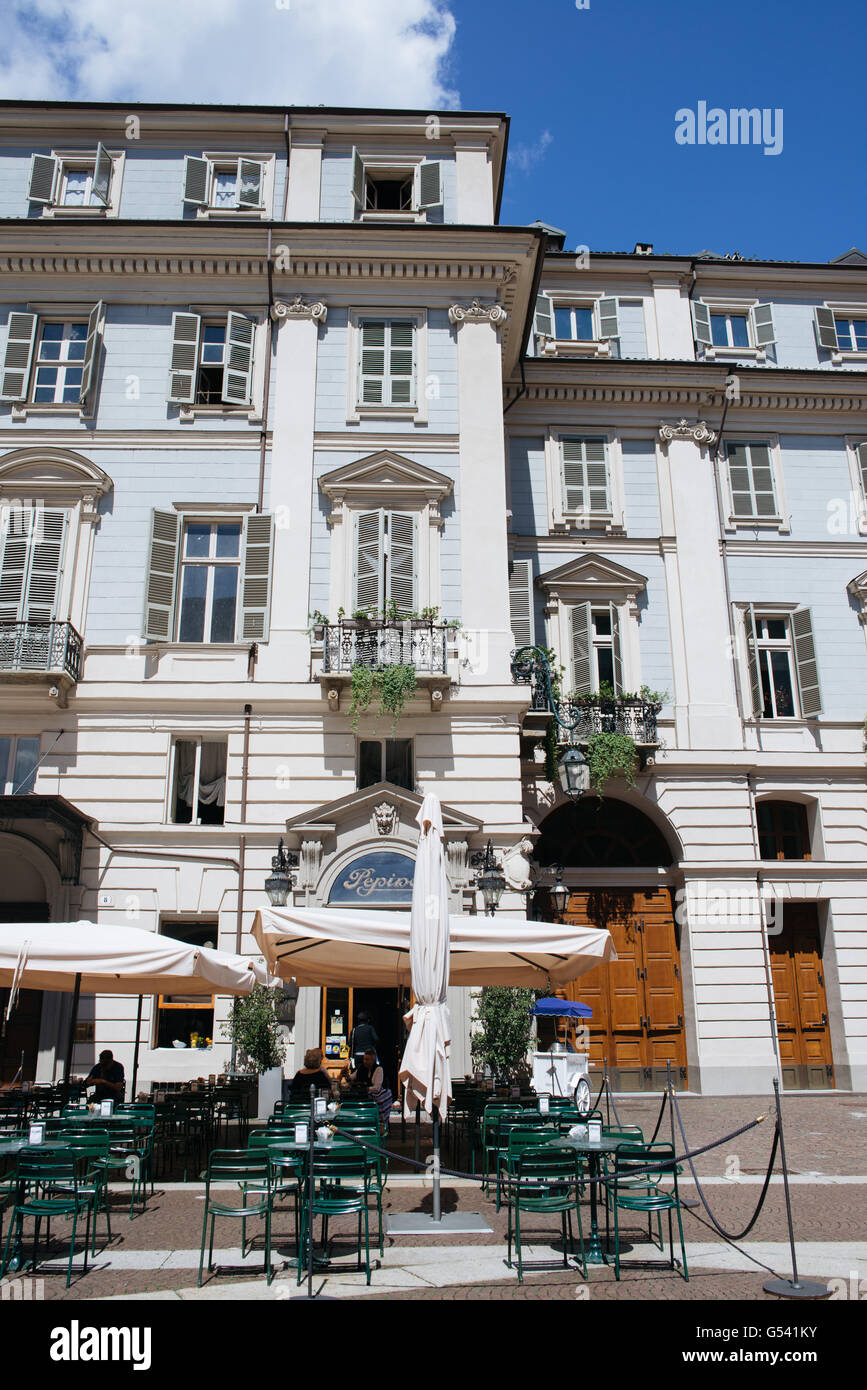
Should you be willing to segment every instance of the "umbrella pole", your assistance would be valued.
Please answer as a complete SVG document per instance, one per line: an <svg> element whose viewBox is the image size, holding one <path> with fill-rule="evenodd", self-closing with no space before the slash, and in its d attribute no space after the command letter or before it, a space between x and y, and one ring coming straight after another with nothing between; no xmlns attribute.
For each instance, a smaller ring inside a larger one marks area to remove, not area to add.
<svg viewBox="0 0 867 1390"><path fill-rule="evenodd" d="M79 1004L81 980L81 972L75 974L75 981L71 1008L63 1082L63 1105L68 1104L69 1098L71 1068L76 1024Z"/></svg>
<svg viewBox="0 0 867 1390"><path fill-rule="evenodd" d="M433 1182L432 1205L432 1218L434 1222L441 1222L441 1203L440 1152L440 1119L438 1106L434 1105L432 1113L433 1129Z"/></svg>
<svg viewBox="0 0 867 1390"><path fill-rule="evenodd" d="M139 1055L141 1022L142 1018L143 996L139 994L138 1002L134 1054L132 1071L131 1094L131 1100L135 1101Z"/></svg>

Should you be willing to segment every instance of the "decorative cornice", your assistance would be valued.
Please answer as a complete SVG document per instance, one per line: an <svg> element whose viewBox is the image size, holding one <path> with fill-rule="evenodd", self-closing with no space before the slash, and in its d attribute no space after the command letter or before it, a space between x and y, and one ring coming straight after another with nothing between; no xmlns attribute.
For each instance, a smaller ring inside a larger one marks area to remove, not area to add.
<svg viewBox="0 0 867 1390"><path fill-rule="evenodd" d="M270 310L270 316L276 323L286 319L301 320L311 320L315 322L325 324L327 317L327 306L321 301L312 302L305 300L300 294L290 301L278 300L273 303Z"/></svg>
<svg viewBox="0 0 867 1390"><path fill-rule="evenodd" d="M453 303L448 310L448 315L450 323L457 325L467 322L486 322L496 327L502 326L508 320L508 312L499 304L484 304L477 298L468 306Z"/></svg>
<svg viewBox="0 0 867 1390"><path fill-rule="evenodd" d="M661 421L659 427L659 437L663 443L668 443L674 440L685 440L700 444L712 444L717 438L716 432L712 430L702 421L693 424L682 418L675 426Z"/></svg>
<svg viewBox="0 0 867 1390"><path fill-rule="evenodd" d="M851 580L847 586L848 591L860 604L859 621L867 627L867 570Z"/></svg>

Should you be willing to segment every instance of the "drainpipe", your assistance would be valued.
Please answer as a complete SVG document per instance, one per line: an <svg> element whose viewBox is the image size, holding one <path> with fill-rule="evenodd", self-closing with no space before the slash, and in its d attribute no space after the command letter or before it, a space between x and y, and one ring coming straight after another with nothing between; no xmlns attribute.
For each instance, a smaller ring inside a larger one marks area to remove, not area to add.
<svg viewBox="0 0 867 1390"><path fill-rule="evenodd" d="M246 837L243 831L247 816L247 797L248 781L251 705L247 703L244 707L244 735L242 759L240 821L242 831L239 837L235 952L240 955L243 927L243 899L246 851ZM230 1072L235 1072L237 1047L233 1040L231 1049L230 1064Z"/></svg>
<svg viewBox="0 0 867 1390"><path fill-rule="evenodd" d="M778 1080L781 1088L783 1083L774 997L763 892L763 881L760 868L757 867L756 877L759 905L760 927L762 939L762 947L771 1036ZM761 862L756 810L754 774L747 773L747 782L754 849L757 865Z"/></svg>

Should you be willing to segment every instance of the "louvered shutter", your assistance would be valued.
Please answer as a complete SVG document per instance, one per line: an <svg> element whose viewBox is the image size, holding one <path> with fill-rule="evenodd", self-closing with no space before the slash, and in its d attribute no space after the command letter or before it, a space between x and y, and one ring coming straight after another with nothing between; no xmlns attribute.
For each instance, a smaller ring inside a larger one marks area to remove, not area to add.
<svg viewBox="0 0 867 1390"><path fill-rule="evenodd" d="M416 607L416 519L415 515L391 512L388 518L387 565L387 599L393 601L401 614L413 612Z"/></svg>
<svg viewBox="0 0 867 1390"><path fill-rule="evenodd" d="M419 208L425 208L442 204L442 189L441 164L437 161L423 161L419 168Z"/></svg>
<svg viewBox="0 0 867 1390"><path fill-rule="evenodd" d="M814 329L819 346L830 351L838 351L838 342L834 315L832 311L823 307L814 309Z"/></svg>
<svg viewBox="0 0 867 1390"><path fill-rule="evenodd" d="M754 607L750 604L744 612L744 620L753 717L761 718L764 711L764 703L760 677L758 648Z"/></svg>
<svg viewBox="0 0 867 1390"><path fill-rule="evenodd" d="M99 352L99 328L104 310L104 305L101 300L94 308L89 315L79 403L86 406L90 401L92 390L95 386L98 368Z"/></svg>
<svg viewBox="0 0 867 1390"><path fill-rule="evenodd" d="M561 444L563 467L564 509L568 512L581 512L585 510L585 481L583 443L580 439L563 439Z"/></svg>
<svg viewBox="0 0 867 1390"><path fill-rule="evenodd" d="M360 383L360 399L362 404L382 404L384 400L385 355L386 326L383 320L364 320L361 326Z"/></svg>
<svg viewBox="0 0 867 1390"><path fill-rule="evenodd" d="M98 143L92 182L92 197L104 206L108 207L113 164L112 158L101 143Z"/></svg>
<svg viewBox="0 0 867 1390"><path fill-rule="evenodd" d="M152 514L144 616L144 636L148 641L172 641L180 532L179 514L154 510Z"/></svg>
<svg viewBox="0 0 867 1390"><path fill-rule="evenodd" d="M562 440L564 507L567 512L599 513L606 514L610 511L606 443L601 439L582 439L572 438Z"/></svg>
<svg viewBox="0 0 867 1390"><path fill-rule="evenodd" d="M712 344L712 337L710 319L710 312L708 306L697 301L692 302L692 311L695 342L708 346Z"/></svg>
<svg viewBox="0 0 867 1390"><path fill-rule="evenodd" d="M624 688L622 658L622 648L620 632L620 610L614 603L610 603L609 608L612 643L614 686L615 692L618 696L623 692Z"/></svg>
<svg viewBox="0 0 867 1390"><path fill-rule="evenodd" d="M382 577L383 537L383 513L378 511L360 513L356 514L354 593L354 609L376 610L381 612L383 605Z"/></svg>
<svg viewBox="0 0 867 1390"><path fill-rule="evenodd" d="M822 705L811 613L807 607L796 611L792 616L792 626L802 715L806 718L814 716L822 711Z"/></svg>
<svg viewBox="0 0 867 1390"><path fill-rule="evenodd" d="M768 518L777 516L777 510L769 446L761 444L751 444L749 450L756 517Z"/></svg>
<svg viewBox="0 0 867 1390"><path fill-rule="evenodd" d="M261 162L248 159L240 158L238 162L237 185L237 202L239 207L259 208L262 204L263 167Z"/></svg>
<svg viewBox="0 0 867 1390"><path fill-rule="evenodd" d="M47 508L34 510L31 533L29 566L23 619L31 621L50 622L55 618L63 564L66 515L65 511Z"/></svg>
<svg viewBox="0 0 867 1390"><path fill-rule="evenodd" d="M414 336L414 326L412 321L392 321L389 326L390 342L389 347L389 403L395 405L412 404L414 396L414 363L413 358Z"/></svg>
<svg viewBox="0 0 867 1390"><path fill-rule="evenodd" d="M9 315L8 331L0 390L0 399L16 401L26 399L37 328L37 316L33 314L14 312Z"/></svg>
<svg viewBox="0 0 867 1390"><path fill-rule="evenodd" d="M571 645L572 665L572 694L588 694L592 692L592 641L593 635L591 605L587 602L573 606L570 610Z"/></svg>
<svg viewBox="0 0 867 1390"><path fill-rule="evenodd" d="M761 444L732 443L728 444L726 451L731 498L732 517L766 519L778 515L769 446Z"/></svg>
<svg viewBox="0 0 867 1390"><path fill-rule="evenodd" d="M867 500L867 443L863 443L857 446L857 452L859 463L860 478L864 498Z"/></svg>
<svg viewBox="0 0 867 1390"><path fill-rule="evenodd" d="M58 162L56 158L35 153L32 158L28 195L29 201L48 205L53 202L58 173Z"/></svg>
<svg viewBox="0 0 867 1390"><path fill-rule="evenodd" d="M15 622L23 616L23 600L28 561L32 515L31 508L10 507L6 513L6 531L0 563L0 622Z"/></svg>
<svg viewBox="0 0 867 1390"><path fill-rule="evenodd" d="M610 509L608 489L608 476L605 441L601 439L586 439L584 443L589 509L591 513L608 513Z"/></svg>
<svg viewBox="0 0 867 1390"><path fill-rule="evenodd" d="M274 521L270 514L252 514L245 517L240 601L237 625L237 641L267 641L270 627L270 603Z"/></svg>
<svg viewBox="0 0 867 1390"><path fill-rule="evenodd" d="M251 403L253 355L255 327L252 321L245 316L231 311L227 316L226 355L223 380L222 401L237 405L247 405Z"/></svg>
<svg viewBox="0 0 867 1390"><path fill-rule="evenodd" d="M195 400L201 330L201 319L199 315L183 312L175 312L172 319L172 335L173 339L168 391L168 401L180 403L191 403Z"/></svg>
<svg viewBox="0 0 867 1390"><path fill-rule="evenodd" d="M509 577L509 598L511 631L516 649L534 645L534 621L532 560L514 560Z"/></svg>
<svg viewBox="0 0 867 1390"><path fill-rule="evenodd" d="M207 205L210 168L209 161L203 158L186 156L184 167L184 202L199 205Z"/></svg>
<svg viewBox="0 0 867 1390"><path fill-rule="evenodd" d="M751 311L753 323L754 340L756 347L763 347L772 345L776 342L772 305L767 303L754 306Z"/></svg>
<svg viewBox="0 0 867 1390"><path fill-rule="evenodd" d="M363 210L365 205L365 186L366 182L364 164L356 148L352 149L352 191L354 200L358 210Z"/></svg>
<svg viewBox="0 0 867 1390"><path fill-rule="evenodd" d="M618 303L616 298L601 298L598 303L599 325L599 333L600 341L619 337L618 310Z"/></svg>
<svg viewBox="0 0 867 1390"><path fill-rule="evenodd" d="M548 296L544 294L539 294L536 300L534 323L535 332L549 337L553 336L553 312L551 302Z"/></svg>

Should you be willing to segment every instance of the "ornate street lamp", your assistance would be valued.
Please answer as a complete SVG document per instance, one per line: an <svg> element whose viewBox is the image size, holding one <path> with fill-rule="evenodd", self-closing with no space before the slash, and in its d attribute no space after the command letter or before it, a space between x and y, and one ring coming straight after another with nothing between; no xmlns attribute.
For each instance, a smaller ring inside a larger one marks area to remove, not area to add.
<svg viewBox="0 0 867 1390"><path fill-rule="evenodd" d="M563 872L563 866L557 862L550 866L555 875L555 882L551 890L551 897L556 912L560 917L565 911L569 895L568 889L562 880Z"/></svg>
<svg viewBox="0 0 867 1390"><path fill-rule="evenodd" d="M486 915L493 917L495 913L501 896L506 886L506 881L501 866L495 858L490 838L484 851L478 851L471 856L470 861L471 865L478 869L473 882L481 890L485 904Z"/></svg>
<svg viewBox="0 0 867 1390"><path fill-rule="evenodd" d="M265 881L265 889L272 907L285 907L290 892L294 885L294 880L289 870L297 867L299 862L298 852L293 850L285 851L282 838L278 842L278 853L272 857L272 871Z"/></svg>
<svg viewBox="0 0 867 1390"><path fill-rule="evenodd" d="M571 744L558 760L558 776L563 792L576 802L589 788L590 770L585 758L577 746Z"/></svg>

